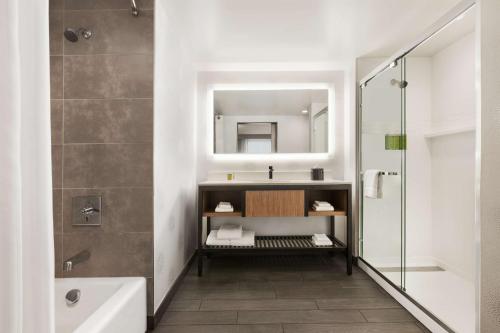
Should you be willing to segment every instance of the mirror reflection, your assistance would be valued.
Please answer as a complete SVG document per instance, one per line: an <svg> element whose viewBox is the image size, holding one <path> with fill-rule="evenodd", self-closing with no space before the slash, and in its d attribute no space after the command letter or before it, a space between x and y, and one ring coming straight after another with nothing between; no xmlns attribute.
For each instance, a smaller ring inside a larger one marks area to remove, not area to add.
<svg viewBox="0 0 500 333"><path fill-rule="evenodd" d="M214 90L214 152L218 154L261 154L284 153L328 153L329 122L328 89L291 89L289 90Z"/></svg>

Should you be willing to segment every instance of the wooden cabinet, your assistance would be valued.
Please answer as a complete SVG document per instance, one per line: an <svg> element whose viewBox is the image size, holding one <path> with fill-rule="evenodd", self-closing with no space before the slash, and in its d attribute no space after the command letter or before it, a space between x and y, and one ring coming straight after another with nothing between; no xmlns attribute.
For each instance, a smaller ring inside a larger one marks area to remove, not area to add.
<svg viewBox="0 0 500 333"><path fill-rule="evenodd" d="M304 190L266 190L264 191L246 191L245 198L245 217L301 217L305 216L305 196Z"/></svg>

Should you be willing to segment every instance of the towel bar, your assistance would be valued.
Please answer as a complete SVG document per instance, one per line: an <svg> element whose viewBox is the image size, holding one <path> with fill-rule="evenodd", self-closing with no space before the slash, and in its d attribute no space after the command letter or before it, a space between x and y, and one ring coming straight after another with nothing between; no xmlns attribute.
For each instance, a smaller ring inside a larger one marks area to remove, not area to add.
<svg viewBox="0 0 500 333"><path fill-rule="evenodd" d="M381 170L380 175L384 175L393 176L399 175L399 172L395 171L382 171ZM363 172L359 173L362 175L363 175Z"/></svg>

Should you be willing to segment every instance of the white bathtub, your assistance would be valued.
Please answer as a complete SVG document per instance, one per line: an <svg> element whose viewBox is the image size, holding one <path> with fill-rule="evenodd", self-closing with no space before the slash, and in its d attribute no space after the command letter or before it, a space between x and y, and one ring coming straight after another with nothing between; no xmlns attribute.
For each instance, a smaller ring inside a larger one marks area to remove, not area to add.
<svg viewBox="0 0 500 333"><path fill-rule="evenodd" d="M56 322L56 333L131 333L144 333L146 329L146 278L119 278L72 278L56 279L55 296ZM65 297L67 292L72 289L77 289L81 290L80 299L76 304L68 306Z"/></svg>

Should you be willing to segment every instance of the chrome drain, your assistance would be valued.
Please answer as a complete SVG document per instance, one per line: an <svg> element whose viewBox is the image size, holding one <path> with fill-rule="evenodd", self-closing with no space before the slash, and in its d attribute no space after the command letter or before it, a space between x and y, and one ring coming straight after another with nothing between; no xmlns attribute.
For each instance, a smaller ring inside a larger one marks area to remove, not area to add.
<svg viewBox="0 0 500 333"><path fill-rule="evenodd" d="M78 289L73 289L69 291L68 291L65 297L66 301L67 306L71 306L77 303L80 299L81 291Z"/></svg>

